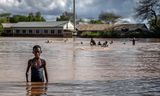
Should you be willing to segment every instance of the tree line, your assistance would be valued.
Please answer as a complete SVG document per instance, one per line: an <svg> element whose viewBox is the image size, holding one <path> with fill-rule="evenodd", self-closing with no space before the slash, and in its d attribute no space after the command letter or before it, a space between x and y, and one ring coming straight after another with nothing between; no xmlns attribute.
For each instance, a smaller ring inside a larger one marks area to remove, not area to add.
<svg viewBox="0 0 160 96"><path fill-rule="evenodd" d="M0 23L10 23L25 22L30 22L37 21L35 22L42 21L46 21L44 17L42 16L40 12L32 13L32 12L27 15L28 16L22 15L13 15L10 13L4 13L0 14Z"/></svg>
<svg viewBox="0 0 160 96"><path fill-rule="evenodd" d="M32 22L36 21L37 22L46 21L44 17L42 16L40 12L32 13L32 12L27 15L28 16L22 15L13 15L10 13L1 13L0 16L0 34L1 34L3 29L1 23L10 23L25 22Z"/></svg>

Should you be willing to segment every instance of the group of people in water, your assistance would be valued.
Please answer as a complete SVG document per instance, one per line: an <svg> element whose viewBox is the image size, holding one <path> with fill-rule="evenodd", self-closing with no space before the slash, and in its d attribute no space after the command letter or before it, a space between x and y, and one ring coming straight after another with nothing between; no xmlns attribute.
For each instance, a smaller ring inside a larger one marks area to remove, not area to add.
<svg viewBox="0 0 160 96"><path fill-rule="evenodd" d="M103 43L102 44L99 40L97 44L96 43L94 39L92 37L90 41L90 46L96 46L97 45L103 47L108 47L110 45L108 44L113 44L113 40L112 39L109 43L107 40ZM129 41L132 41L132 45L135 45L135 43L137 40L135 38L135 37L131 40ZM123 44L125 44L124 42Z"/></svg>
<svg viewBox="0 0 160 96"><path fill-rule="evenodd" d="M95 40L92 38L91 37L90 44L92 46L96 46L97 45L103 47L108 47L110 45L108 44L113 44L113 40L112 39L109 43L107 40L103 43L100 42L100 41L96 44Z"/></svg>
<svg viewBox="0 0 160 96"><path fill-rule="evenodd" d="M110 45L113 44L113 40L112 39L109 43L107 40L102 43L100 42L102 41L98 41L97 45L96 42L95 41L92 37L90 41L90 46L96 46L96 45L103 47L108 47L109 45L110 43ZM135 38L135 37L129 41L132 41L132 45L135 45L135 43L137 40ZM54 43L50 40L46 40L45 43ZM64 39L64 40L65 44L68 40L68 38ZM127 44L125 42L122 44ZM80 43L83 44L83 42Z"/></svg>
<svg viewBox="0 0 160 96"><path fill-rule="evenodd" d="M48 39L48 40L45 41L45 43L53 43L53 41ZM68 38L64 39L64 40L65 44L68 40Z"/></svg>

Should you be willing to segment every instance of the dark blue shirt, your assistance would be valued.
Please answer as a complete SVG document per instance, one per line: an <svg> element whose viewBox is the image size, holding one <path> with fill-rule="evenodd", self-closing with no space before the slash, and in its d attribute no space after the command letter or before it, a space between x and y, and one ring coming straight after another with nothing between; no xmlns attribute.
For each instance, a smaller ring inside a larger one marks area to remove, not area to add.
<svg viewBox="0 0 160 96"><path fill-rule="evenodd" d="M41 65L37 67L35 62L36 62L35 58L34 58L30 60L29 61L30 65L31 63L31 82L44 82L44 78L43 73L45 64L45 60L41 59L40 58L41 62Z"/></svg>

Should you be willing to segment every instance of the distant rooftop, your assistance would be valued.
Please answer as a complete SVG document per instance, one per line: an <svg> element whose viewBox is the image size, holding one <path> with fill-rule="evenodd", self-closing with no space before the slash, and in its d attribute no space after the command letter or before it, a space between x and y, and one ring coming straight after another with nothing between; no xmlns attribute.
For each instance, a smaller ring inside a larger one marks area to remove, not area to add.
<svg viewBox="0 0 160 96"><path fill-rule="evenodd" d="M126 28L130 30L135 30L139 29L147 31L148 29L145 24L79 24L78 26L77 24L77 29L80 31L103 31L112 29L116 30L120 30Z"/></svg>
<svg viewBox="0 0 160 96"><path fill-rule="evenodd" d="M15 24L17 23L2 23L2 26L6 28L10 28Z"/></svg>
<svg viewBox="0 0 160 96"><path fill-rule="evenodd" d="M124 28L129 28L127 29L134 30L139 29L148 30L147 26L144 24L116 24L114 27L115 30L120 30Z"/></svg>
<svg viewBox="0 0 160 96"><path fill-rule="evenodd" d="M29 27L37 27L35 28L40 27L62 27L67 23L70 21L48 21L46 22L25 22L11 23L2 23L3 27L7 28L12 27L20 27L18 28L22 27L26 27L24 28Z"/></svg>
<svg viewBox="0 0 160 96"><path fill-rule="evenodd" d="M86 30L84 31L94 31L94 30L98 31L102 31L107 30L113 27L112 26L111 24L79 24L78 26L77 24L77 29L82 31Z"/></svg>

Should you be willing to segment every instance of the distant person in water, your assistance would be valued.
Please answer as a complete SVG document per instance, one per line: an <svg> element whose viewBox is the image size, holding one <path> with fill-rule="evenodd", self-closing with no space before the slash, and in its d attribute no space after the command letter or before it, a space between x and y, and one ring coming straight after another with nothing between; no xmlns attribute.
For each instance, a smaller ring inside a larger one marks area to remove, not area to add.
<svg viewBox="0 0 160 96"><path fill-rule="evenodd" d="M52 43L52 41L48 40L47 39L46 43Z"/></svg>
<svg viewBox="0 0 160 96"><path fill-rule="evenodd" d="M98 44L100 47L102 45L100 41L99 40Z"/></svg>
<svg viewBox="0 0 160 96"><path fill-rule="evenodd" d="M96 45L96 43L94 39L92 38L91 37L90 44L91 46Z"/></svg>
<svg viewBox="0 0 160 96"><path fill-rule="evenodd" d="M113 44L113 40L112 41L111 39L110 44Z"/></svg>
<svg viewBox="0 0 160 96"><path fill-rule="evenodd" d="M135 45L135 40L136 42L135 36L132 40L132 45Z"/></svg>
<svg viewBox="0 0 160 96"><path fill-rule="evenodd" d="M40 58L40 56L42 52L41 47L39 45L35 45L33 48L33 52L32 53L34 54L34 58L29 60L28 59L28 64L26 72L26 81L29 82L28 78L28 74L30 68L31 70L31 82L45 82L45 81L48 82L48 76L46 66L46 61L45 60ZM44 80L43 71L45 75L45 80Z"/></svg>
<svg viewBox="0 0 160 96"><path fill-rule="evenodd" d="M68 40L68 38L67 38L64 40L65 44Z"/></svg>

